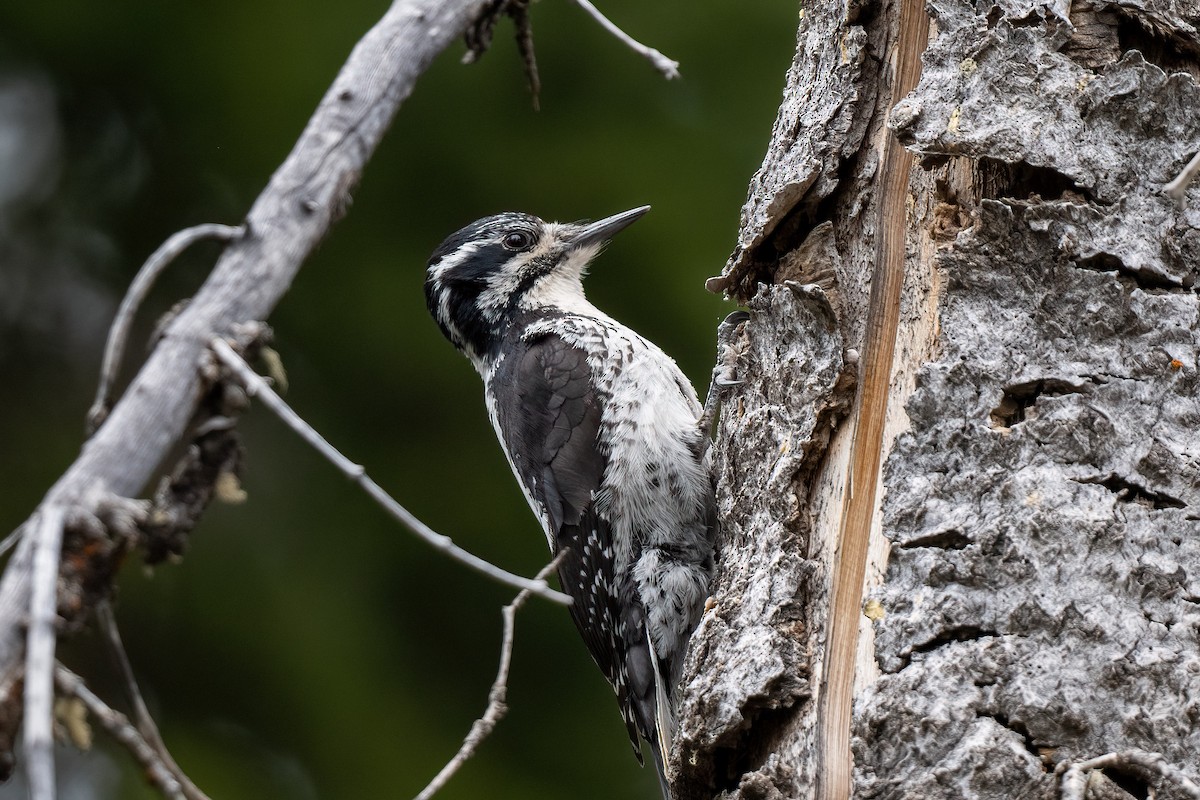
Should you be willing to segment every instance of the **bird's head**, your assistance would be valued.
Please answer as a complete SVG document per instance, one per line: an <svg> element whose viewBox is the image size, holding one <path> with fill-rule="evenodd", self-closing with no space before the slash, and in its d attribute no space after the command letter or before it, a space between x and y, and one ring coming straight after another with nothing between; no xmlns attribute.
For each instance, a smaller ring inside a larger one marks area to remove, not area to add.
<svg viewBox="0 0 1200 800"><path fill-rule="evenodd" d="M595 312L583 294L582 278L590 261L596 257L610 238L646 213L650 206L643 206L593 222L555 223L525 213L504 213L479 219L448 237L431 255L425 283L427 306L447 339L477 362L491 357L508 325L524 312L552 311Z"/></svg>

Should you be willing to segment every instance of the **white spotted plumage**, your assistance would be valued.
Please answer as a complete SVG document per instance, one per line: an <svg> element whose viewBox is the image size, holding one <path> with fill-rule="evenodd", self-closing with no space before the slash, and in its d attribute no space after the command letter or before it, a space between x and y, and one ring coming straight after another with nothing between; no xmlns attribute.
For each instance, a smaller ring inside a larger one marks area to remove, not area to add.
<svg viewBox="0 0 1200 800"><path fill-rule="evenodd" d="M662 592L675 599L685 608L701 608L708 592L710 576L703 557L687 565L663 558L661 547L694 547L697 557L711 554L711 543L706 537L695 542L695 531L706 531L708 508L712 495L709 452L697 422L702 409L694 390L672 359L652 343L594 308L590 316L574 315L536 321L525 332L526 339L550 332L587 352L596 392L605 398L600 441L608 450L609 466L595 501L598 511L615 522L615 550L604 553L616 563L618 575L632 574L650 619L650 630L660 657L670 659L680 655L697 620L693 615L680 615L656 600ZM504 435L495 416L491 416L499 437ZM539 506L525 493L536 514Z"/></svg>

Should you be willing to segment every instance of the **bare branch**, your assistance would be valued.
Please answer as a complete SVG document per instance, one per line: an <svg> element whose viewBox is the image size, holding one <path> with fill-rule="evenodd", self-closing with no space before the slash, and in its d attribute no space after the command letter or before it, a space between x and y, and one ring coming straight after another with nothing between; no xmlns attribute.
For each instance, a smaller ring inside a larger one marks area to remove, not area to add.
<svg viewBox="0 0 1200 800"><path fill-rule="evenodd" d="M481 10L482 0L395 0L381 20L361 39L315 111L293 149L249 211L245 223L246 234L232 241L223 251L212 272L184 310L174 317L128 388L75 461L48 492L41 505L77 509L83 515L94 513L96 498L136 496L183 437L203 397L203 377L198 369L211 337L228 333L236 323L267 318L292 282L302 263L346 210L349 194L400 106L436 55L458 39ZM24 618L29 605L34 535L22 536L0 579L0 748L0 778L9 768L16 723L20 719L19 694L25 650ZM71 580L108 579L85 571ZM69 539L67 547L84 546Z"/></svg>
<svg viewBox="0 0 1200 800"><path fill-rule="evenodd" d="M1128 750L1106 754L1071 766L1062 772L1060 787L1062 800L1084 800L1088 786L1087 772L1094 770L1110 769L1127 770L1132 769L1149 772L1164 780L1173 782L1185 795L1193 800L1200 800L1200 785L1193 781L1178 767L1168 762L1162 754L1139 750Z"/></svg>
<svg viewBox="0 0 1200 800"><path fill-rule="evenodd" d="M56 796L53 745L53 679L56 639L57 588L64 523L64 510L50 503L41 510L37 524L33 525L33 570L30 594L28 633L26 655L24 700L25 704L24 740L31 800L52 800Z"/></svg>
<svg viewBox="0 0 1200 800"><path fill-rule="evenodd" d="M23 523L2 540L0 540L0 556L2 556L14 547L24 533L25 526Z"/></svg>
<svg viewBox="0 0 1200 800"><path fill-rule="evenodd" d="M420 793L415 800L427 800L443 788L450 779L476 751L478 747L494 729L507 712L506 698L507 686L515 635L515 615L531 594L528 590L522 590L509 605L502 608L503 630L499 667L489 694L489 701L484 713L472 726L459 750ZM565 555L565 551L561 551L537 575L537 579L543 580L555 570Z"/></svg>
<svg viewBox="0 0 1200 800"><path fill-rule="evenodd" d="M362 466L351 461L330 444L295 412L233 349L225 340L217 338L212 341L212 347L219 360L234 373L250 395L258 397L273 412L336 467L341 472L361 487L393 517L415 534L437 549L463 564L493 579L561 604L569 605L571 601L567 595L554 590L541 578L530 580L502 569L454 544L450 537L435 532L408 511L368 476Z"/></svg>
<svg viewBox="0 0 1200 800"><path fill-rule="evenodd" d="M672 60L657 50L641 43L632 38L600 12L589 0L574 0L577 4L597 22L611 34L635 52L650 61L653 66L667 79L675 79L680 77L678 70L679 62Z"/></svg>
<svg viewBox="0 0 1200 800"><path fill-rule="evenodd" d="M132 323L138 309L162 272L189 247L196 242L205 239L232 240L243 232L243 228L217 224L202 224L179 231L168 238L143 264L126 292L110 330L103 357L99 382L95 399L87 414L87 431L90 436L102 424L111 407L113 387L124 351Z"/></svg>
<svg viewBox="0 0 1200 800"><path fill-rule="evenodd" d="M172 769L161 758L162 753L146 741L126 716L110 707L88 689L80 677L59 664L54 672L54 678L60 692L78 698L100 725L119 743L125 747L142 767L147 780L165 796L173 800L190 800L184 790Z"/></svg>
<svg viewBox="0 0 1200 800"><path fill-rule="evenodd" d="M115 663L126 688L136 723L136 729L147 746L155 751L158 761L178 785L179 794L187 800L209 800L208 796L195 785L171 756L145 703L133 672L129 658L122 642L111 605L107 600L97 605L97 618Z"/></svg>
<svg viewBox="0 0 1200 800"><path fill-rule="evenodd" d="M1200 171L1200 152L1197 152L1178 176L1163 187L1164 192L1173 198L1181 204L1190 185Z"/></svg>

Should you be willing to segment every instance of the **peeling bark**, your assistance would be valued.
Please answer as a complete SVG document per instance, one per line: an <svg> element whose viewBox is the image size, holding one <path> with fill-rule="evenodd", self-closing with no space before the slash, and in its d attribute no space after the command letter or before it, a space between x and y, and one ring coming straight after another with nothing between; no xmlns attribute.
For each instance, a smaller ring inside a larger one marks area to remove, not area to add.
<svg viewBox="0 0 1200 800"><path fill-rule="evenodd" d="M717 457L724 547L739 552L742 563L726 562L719 577L717 601L704 615L685 669L687 679L676 751L688 766L676 784L677 797L712 797L713 790L734 789L743 775L760 770L786 769L788 781L812 781L811 765L790 757L786 765L772 749L781 731L809 709L815 692L807 666L808 644L815 632L809 611L820 592L822 566L804 553L804 543L813 537L804 510L811 501L807 491L833 426L849 401L842 342L831 306L822 290L791 284L764 289L750 304L754 317L743 329L736 369L747 383L723 412ZM754 483L743 480L746 474L755 474Z"/></svg>

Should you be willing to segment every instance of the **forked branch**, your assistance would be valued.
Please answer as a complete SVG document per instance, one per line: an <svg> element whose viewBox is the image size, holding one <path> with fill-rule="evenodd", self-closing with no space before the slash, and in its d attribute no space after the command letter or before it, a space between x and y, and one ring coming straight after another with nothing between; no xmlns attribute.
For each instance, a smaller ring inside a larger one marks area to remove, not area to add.
<svg viewBox="0 0 1200 800"><path fill-rule="evenodd" d="M147 741L125 715L113 709L91 691L80 677L61 665L57 665L53 676L59 692L65 696L78 698L95 721L119 743L126 748L141 767L147 780L170 800L195 800L185 793L178 777L162 759L160 751Z"/></svg>
<svg viewBox="0 0 1200 800"><path fill-rule="evenodd" d="M89 435L99 427L107 416L113 401L113 388L136 312L163 271L194 243L206 239L229 241L242 233L243 228L210 223L194 226L177 232L168 238L145 262L128 288L109 331L102 362L96 397L87 414L87 431Z"/></svg>
<svg viewBox="0 0 1200 800"><path fill-rule="evenodd" d="M417 796L416 800L428 800L441 789L476 751L479 746L491 733L507 712L506 698L507 686L515 635L515 615L532 594L527 590L522 590L509 605L502 608L503 630L499 667L489 694L488 704L483 715L474 722L459 750L455 755ZM556 569L565 555L561 552L536 575L537 579L544 580Z"/></svg>
<svg viewBox="0 0 1200 800"><path fill-rule="evenodd" d="M212 336L227 335L238 322L268 318L304 261L346 209L348 196L400 105L436 55L459 38L481 10L481 0L396 0L378 24L360 40L289 154L247 214L244 234L230 241L207 280L183 311L174 317L126 391L78 457L46 495L39 507L69 509L71 517L95 517L102 498L137 496L191 426L204 392L203 377L198 369ZM0 581L0 779L6 776L22 711L22 684L39 705L28 708L25 717L37 727L45 717L41 692L52 671L52 637L49 664L43 639L36 639L36 675L26 669L27 625L35 582L35 549L52 554L44 573L58 572L59 552L28 522ZM83 537L68 537L66 557L76 557L71 549L88 545ZM80 573L70 580L105 583L110 576ZM34 753L48 740L35 729ZM37 604L45 620L46 600Z"/></svg>

